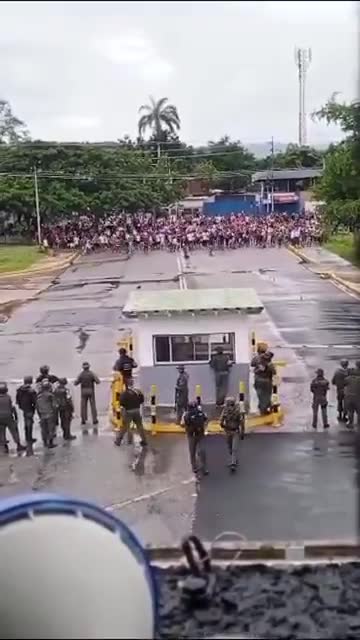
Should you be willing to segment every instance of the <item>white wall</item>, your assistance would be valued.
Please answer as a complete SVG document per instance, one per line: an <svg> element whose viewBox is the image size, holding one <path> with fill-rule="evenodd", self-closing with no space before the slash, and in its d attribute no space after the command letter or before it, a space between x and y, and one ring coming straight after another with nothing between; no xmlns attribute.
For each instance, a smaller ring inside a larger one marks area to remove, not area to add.
<svg viewBox="0 0 360 640"><path fill-rule="evenodd" d="M237 363L248 363L250 360L250 337L249 333L253 327L252 316L245 314L225 314L227 315L191 316L187 315L172 317L140 318L136 324L136 329L134 332L136 336L136 353L137 361L140 367L154 366L153 343L153 336L158 335L179 335L196 334L235 333L235 357Z"/></svg>

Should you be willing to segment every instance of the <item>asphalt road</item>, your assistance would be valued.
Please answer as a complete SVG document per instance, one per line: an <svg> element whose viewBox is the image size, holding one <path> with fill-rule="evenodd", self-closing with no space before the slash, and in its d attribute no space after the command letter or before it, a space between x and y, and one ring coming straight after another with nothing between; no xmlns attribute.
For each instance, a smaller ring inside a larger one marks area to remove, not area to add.
<svg viewBox="0 0 360 640"><path fill-rule="evenodd" d="M252 539L284 539L352 537L355 527L354 464L351 434L339 432L335 417L334 396L330 401L331 434L313 434L309 427L310 409L309 380L317 366L323 366L329 376L341 357L360 357L360 304L357 300L311 272L285 250L245 249L209 257L205 252L195 252L185 270L187 287L207 288L224 286L255 287L265 305L265 311L254 326L259 337L269 341L277 356L289 363L282 371L280 393L286 412L285 425L276 433L251 434L245 439L237 475L230 476L226 467L224 444L221 436L208 436L207 444L211 474L196 488L190 471L185 438L175 436L156 436L144 459L130 447L119 450L114 447L108 424L109 388L108 378L116 355L116 342L129 323L121 317L121 309L129 292L138 288L177 288L178 261L175 255L165 253L134 257L126 262L107 254L85 257L65 273L37 300L18 308L6 324L0 325L0 378L12 381L11 390L16 388L16 380L29 373L36 374L40 364L48 363L56 374L74 378L85 359L104 380L97 395L101 426L99 436L80 437L72 446L59 446L54 452L43 454L40 446L33 458L0 459L0 496L22 491L57 491L95 500L128 522L146 543L173 544L192 529L208 540L225 530L239 531ZM79 429L79 417L74 420L75 432Z"/></svg>

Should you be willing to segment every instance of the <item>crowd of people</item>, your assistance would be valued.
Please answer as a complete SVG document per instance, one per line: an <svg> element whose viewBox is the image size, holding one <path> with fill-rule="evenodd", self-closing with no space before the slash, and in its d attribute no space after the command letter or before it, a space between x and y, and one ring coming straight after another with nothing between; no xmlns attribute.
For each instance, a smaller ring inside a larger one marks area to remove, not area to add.
<svg viewBox="0 0 360 640"><path fill-rule="evenodd" d="M54 249L78 249L86 253L97 250L109 249L115 252L132 253L136 251L148 252L154 250L162 250L175 251L181 248L186 248L190 250L201 248L212 250L233 249L252 246L265 248L285 245L290 243L295 245L308 246L322 241L322 227L317 215L294 215L274 213L264 216L257 216L238 213L226 216L207 216L197 213L190 216L182 214L178 215L171 214L164 217L157 217L150 213L141 213L131 214L121 213L101 217L91 214L81 215L49 225L44 225L42 231L45 246Z"/></svg>

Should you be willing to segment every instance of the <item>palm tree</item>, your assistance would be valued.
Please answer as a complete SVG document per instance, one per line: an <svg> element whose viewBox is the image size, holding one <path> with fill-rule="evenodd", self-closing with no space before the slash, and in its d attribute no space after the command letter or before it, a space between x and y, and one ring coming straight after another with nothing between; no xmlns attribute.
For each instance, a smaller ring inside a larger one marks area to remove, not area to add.
<svg viewBox="0 0 360 640"><path fill-rule="evenodd" d="M138 124L139 136L141 137L146 129L151 129L157 141L161 141L165 131L173 134L180 129L180 118L176 107L171 104L165 104L168 102L168 98L163 98L157 101L150 97L150 104L141 106L138 113L143 113L140 118Z"/></svg>

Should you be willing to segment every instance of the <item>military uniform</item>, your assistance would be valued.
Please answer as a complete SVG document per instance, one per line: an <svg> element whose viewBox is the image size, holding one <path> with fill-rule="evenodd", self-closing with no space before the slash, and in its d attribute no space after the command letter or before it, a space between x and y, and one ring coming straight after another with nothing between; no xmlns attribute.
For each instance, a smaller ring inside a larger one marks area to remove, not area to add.
<svg viewBox="0 0 360 640"><path fill-rule="evenodd" d="M119 349L119 357L116 361L114 365L113 370L121 373L123 377L124 381L132 377L133 369L137 367L137 364L133 358L127 354L125 349Z"/></svg>
<svg viewBox="0 0 360 640"><path fill-rule="evenodd" d="M189 399L189 392L188 385L189 377L183 366L178 367L179 374L176 382L175 393L175 408L177 419L177 423L180 424L182 416L188 407Z"/></svg>
<svg viewBox="0 0 360 640"><path fill-rule="evenodd" d="M252 360L251 365L254 369L254 385L258 398L258 407L261 415L265 415L271 411L271 402L272 394L273 378L276 374L276 369L271 361L273 354L268 351L262 353L258 353Z"/></svg>
<svg viewBox="0 0 360 640"><path fill-rule="evenodd" d="M341 366L335 372L332 379L332 384L336 387L337 395L337 399L338 421L346 421L347 416L344 404L345 392L345 381L349 374L348 361L341 361Z"/></svg>
<svg viewBox="0 0 360 640"><path fill-rule="evenodd" d="M322 369L318 369L316 377L311 381L310 389L313 395L313 400L312 404L313 416L312 426L315 430L317 427L318 413L320 407L321 411L323 425L324 429L329 428L327 412L327 396L329 389L329 381L324 377L324 373Z"/></svg>
<svg viewBox="0 0 360 640"><path fill-rule="evenodd" d="M230 369L232 365L231 361L228 355L224 354L222 349L218 348L216 353L212 355L210 362L210 366L214 372L215 378L216 400L216 405L223 407L228 388Z"/></svg>
<svg viewBox="0 0 360 640"><path fill-rule="evenodd" d="M44 446L48 448L52 448L56 446L54 442L56 431L56 418L57 406L50 382L44 381L41 389L37 396L36 407L40 420L41 433Z"/></svg>
<svg viewBox="0 0 360 640"><path fill-rule="evenodd" d="M185 428L188 441L190 460L191 466L194 473L197 474L201 472L205 475L208 475L207 464L207 460L205 446L205 426L207 422L207 416L197 404L196 402L192 402L183 417L183 425Z"/></svg>
<svg viewBox="0 0 360 640"><path fill-rule="evenodd" d="M232 470L236 469L238 462L238 452L240 440L244 437L244 416L240 410L239 404L236 403L234 398L228 398L220 418L220 426L224 429L230 458L229 465Z"/></svg>
<svg viewBox="0 0 360 640"><path fill-rule="evenodd" d="M349 373L345 381L345 395L344 399L345 409L348 415L348 426L351 427L354 425L354 420L355 412L357 415L357 423L360 427L360 361L357 361L355 368L349 369Z"/></svg>
<svg viewBox="0 0 360 640"><path fill-rule="evenodd" d="M131 384L129 384L125 391L120 394L119 402L122 409L123 424L115 439L115 445L120 446L124 436L129 430L132 422L133 422L140 437L142 446L146 446L147 444L146 434L144 428L140 409L144 401L144 394L138 389L133 388Z"/></svg>
<svg viewBox="0 0 360 640"><path fill-rule="evenodd" d="M24 384L19 387L16 392L16 403L22 411L23 415L25 435L25 438L28 450L31 450L32 446L36 441L33 437L33 432L34 416L36 408L36 399L37 395L35 390L32 385L32 376L28 376L24 378Z"/></svg>
<svg viewBox="0 0 360 640"><path fill-rule="evenodd" d="M0 383L0 446L6 454L8 451L8 447L6 437L6 429L8 428L17 447L18 452L24 451L25 447L21 445L17 421L17 414L16 409L8 392L8 389L6 383Z"/></svg>
<svg viewBox="0 0 360 640"><path fill-rule="evenodd" d="M78 376L74 383L75 386L80 385L81 393L81 421L83 426L87 423L88 413L88 402L90 404L93 425L98 425L98 422L95 393L95 385L100 383L98 376L93 372L92 372L88 363L83 363L83 371Z"/></svg>
<svg viewBox="0 0 360 640"><path fill-rule="evenodd" d="M69 441L76 439L76 436L71 434L71 424L74 412L74 407L72 397L70 392L66 385L67 385L67 380L63 378L59 380L59 384L55 390L54 394L59 416L61 429L62 429L64 440Z"/></svg>

